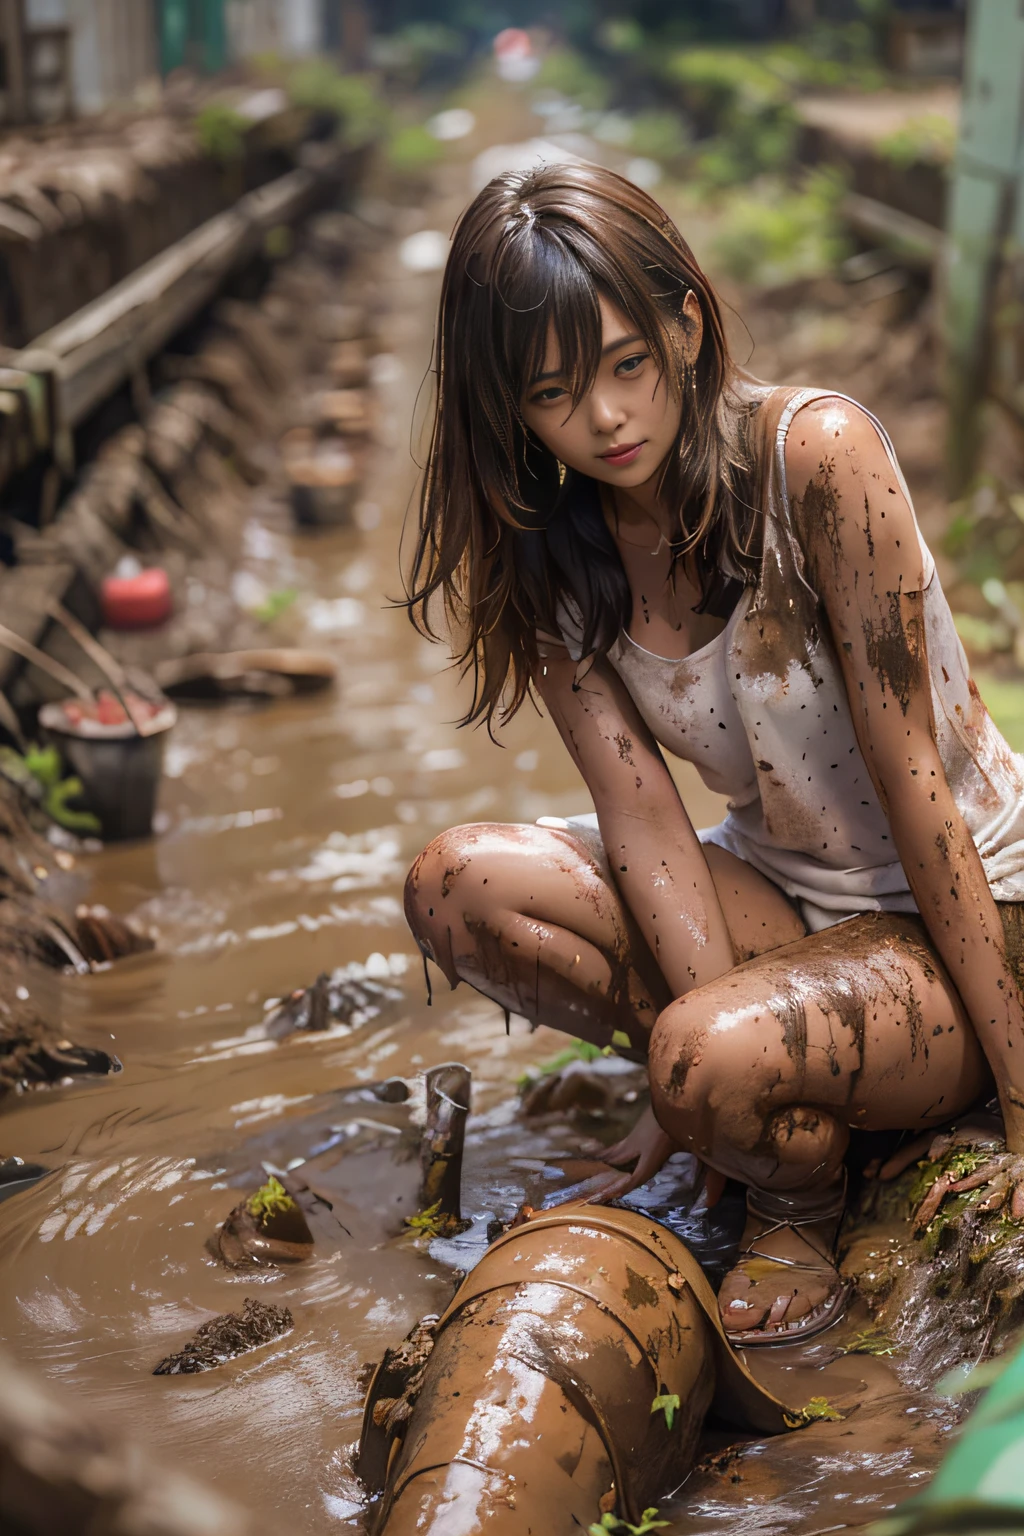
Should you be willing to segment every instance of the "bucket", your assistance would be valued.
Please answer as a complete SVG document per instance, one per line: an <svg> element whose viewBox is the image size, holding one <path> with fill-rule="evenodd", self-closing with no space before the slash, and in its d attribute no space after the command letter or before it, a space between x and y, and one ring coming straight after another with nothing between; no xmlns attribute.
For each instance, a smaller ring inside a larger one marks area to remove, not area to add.
<svg viewBox="0 0 1024 1536"><path fill-rule="evenodd" d="M122 841L145 838L152 834L157 794L162 773L167 734L176 722L178 712L169 701L147 722L141 735L130 722L107 726L86 718L72 727L61 703L48 703L39 712L40 725L82 783L85 801L101 823L101 837L106 841Z"/></svg>

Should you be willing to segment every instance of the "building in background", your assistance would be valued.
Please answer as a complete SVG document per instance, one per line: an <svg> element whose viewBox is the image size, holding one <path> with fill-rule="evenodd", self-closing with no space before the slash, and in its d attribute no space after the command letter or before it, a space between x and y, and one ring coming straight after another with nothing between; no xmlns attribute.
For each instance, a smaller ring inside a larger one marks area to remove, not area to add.
<svg viewBox="0 0 1024 1536"><path fill-rule="evenodd" d="M365 49L367 27L365 0L0 0L0 126L51 122L139 99L159 78L183 67L208 75L262 53L293 59L321 51L336 53L344 46L357 62Z"/></svg>

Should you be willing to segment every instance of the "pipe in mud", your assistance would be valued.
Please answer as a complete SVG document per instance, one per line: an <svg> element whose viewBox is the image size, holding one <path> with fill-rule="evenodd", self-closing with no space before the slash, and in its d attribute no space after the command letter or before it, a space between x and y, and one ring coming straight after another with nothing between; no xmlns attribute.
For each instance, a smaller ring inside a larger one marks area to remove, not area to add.
<svg viewBox="0 0 1024 1536"><path fill-rule="evenodd" d="M767 1434L788 1428L785 1406L756 1383L722 1334L715 1298L692 1254L674 1234L636 1212L578 1204L541 1213L495 1240L439 1320L426 1319L399 1349L389 1351L369 1387L357 1467L370 1492L379 1495L373 1536L444 1536L444 1532L575 1536L607 1512L633 1523L680 1484L690 1469L705 1416L712 1404L720 1417Z"/></svg>
<svg viewBox="0 0 1024 1536"><path fill-rule="evenodd" d="M467 1067L458 1063L447 1063L430 1069L426 1074L426 1121L421 1146L421 1202L423 1210L437 1208L437 1214L454 1222L461 1221L461 1180L466 1121L470 1106L471 1073Z"/></svg>

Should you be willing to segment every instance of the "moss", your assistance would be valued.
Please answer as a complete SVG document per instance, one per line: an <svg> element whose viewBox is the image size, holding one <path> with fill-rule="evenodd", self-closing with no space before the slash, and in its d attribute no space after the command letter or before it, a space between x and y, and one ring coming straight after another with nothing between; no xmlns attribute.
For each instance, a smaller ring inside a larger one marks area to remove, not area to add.
<svg viewBox="0 0 1024 1536"><path fill-rule="evenodd" d="M952 1147L936 1161L923 1161L916 1166L920 1171L908 1191L909 1205L915 1210L941 1174L951 1174L955 1181L969 1176L991 1158L991 1152L960 1145Z"/></svg>

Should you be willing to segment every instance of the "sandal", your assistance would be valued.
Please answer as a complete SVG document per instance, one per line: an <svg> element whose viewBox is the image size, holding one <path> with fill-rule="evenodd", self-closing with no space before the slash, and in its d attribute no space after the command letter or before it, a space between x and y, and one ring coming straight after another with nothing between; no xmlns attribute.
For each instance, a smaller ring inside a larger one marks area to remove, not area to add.
<svg viewBox="0 0 1024 1536"><path fill-rule="evenodd" d="M784 1195L748 1190L746 1244L736 1265L725 1277L718 1297L722 1322L730 1342L744 1347L795 1342L817 1335L837 1322L843 1315L851 1287L842 1281L834 1262L836 1238L845 1207L846 1186L845 1171L842 1180L823 1195Z"/></svg>

